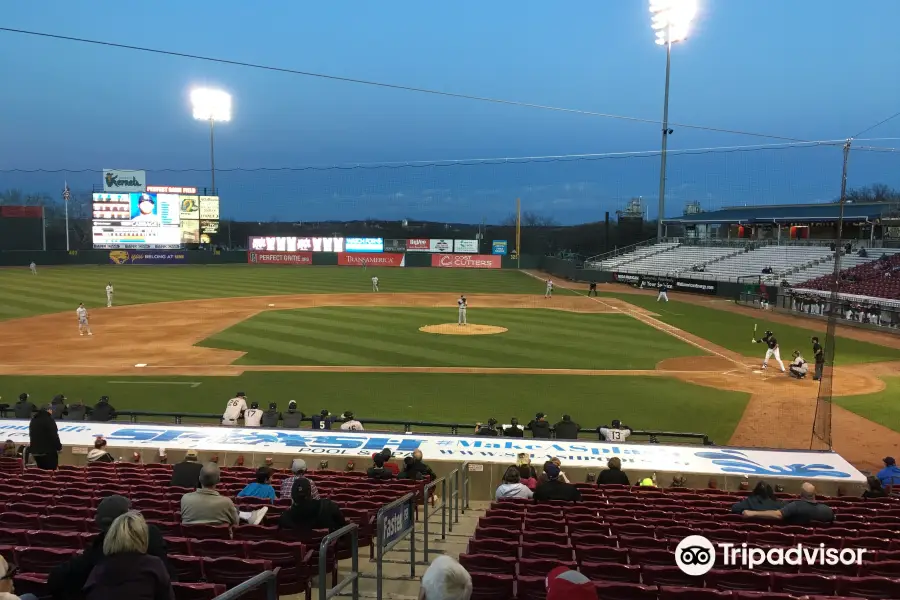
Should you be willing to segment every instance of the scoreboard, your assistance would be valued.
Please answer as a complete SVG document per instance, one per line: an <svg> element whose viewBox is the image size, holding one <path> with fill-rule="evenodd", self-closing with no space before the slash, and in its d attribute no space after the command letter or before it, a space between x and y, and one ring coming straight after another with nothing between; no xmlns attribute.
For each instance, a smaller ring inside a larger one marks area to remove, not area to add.
<svg viewBox="0 0 900 600"><path fill-rule="evenodd" d="M97 249L180 249L186 244L209 243L209 235L218 232L219 198L215 196L202 196L167 193L134 192L130 193L104 193L93 193L92 216L92 231L93 247Z"/></svg>

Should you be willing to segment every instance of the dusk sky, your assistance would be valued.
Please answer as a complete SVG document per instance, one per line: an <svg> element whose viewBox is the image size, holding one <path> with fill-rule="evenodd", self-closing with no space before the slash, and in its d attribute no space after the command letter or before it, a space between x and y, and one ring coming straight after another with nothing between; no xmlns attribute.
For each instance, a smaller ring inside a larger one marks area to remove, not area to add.
<svg viewBox="0 0 900 600"><path fill-rule="evenodd" d="M216 128L216 166L224 218L297 220L389 218L496 222L512 212L517 195L525 208L570 223L603 219L603 211L621 209L632 196L642 196L656 217L659 156L406 167L262 172L249 169L345 166L370 163L659 151L661 125L450 98L0 31L0 188L57 194L65 180L78 193L100 184L102 168L146 169L149 184L209 186L209 126L192 119L188 92L197 85L224 89L234 96L233 120ZM5 2L0 26L472 95L658 120L662 117L665 50L655 44L645 0L542 2L293 2L251 3L232 0L134 2ZM839 140L855 134L900 110L900 3L895 0L700 0L700 12L688 40L673 46L670 115L673 122L808 140ZM679 149L786 143L782 140L705 131L671 125L667 214L679 214L687 201L698 200L706 210L725 205L823 201L837 198L840 188L841 146L680 154ZM850 186L882 182L900 188L900 153L861 151L850 154ZM859 146L900 147L899 117L863 135ZM20 173L13 169L72 170L58 173Z"/></svg>

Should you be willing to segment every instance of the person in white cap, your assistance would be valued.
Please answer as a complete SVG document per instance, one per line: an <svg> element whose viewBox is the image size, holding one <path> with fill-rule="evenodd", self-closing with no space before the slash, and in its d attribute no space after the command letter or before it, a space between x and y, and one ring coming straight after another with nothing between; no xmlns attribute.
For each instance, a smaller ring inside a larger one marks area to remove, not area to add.
<svg viewBox="0 0 900 600"><path fill-rule="evenodd" d="M307 470L306 462L302 459L293 459L291 466L292 476L287 478L282 482L279 494L280 499L290 499L293 485L295 480L300 477L305 478ZM312 499L316 500L320 499L319 493L315 484L316 483L309 479L311 489Z"/></svg>
<svg viewBox="0 0 900 600"><path fill-rule="evenodd" d="M419 600L470 600L472 593L472 579L466 569L450 556L442 555L434 559L422 577L419 595Z"/></svg>

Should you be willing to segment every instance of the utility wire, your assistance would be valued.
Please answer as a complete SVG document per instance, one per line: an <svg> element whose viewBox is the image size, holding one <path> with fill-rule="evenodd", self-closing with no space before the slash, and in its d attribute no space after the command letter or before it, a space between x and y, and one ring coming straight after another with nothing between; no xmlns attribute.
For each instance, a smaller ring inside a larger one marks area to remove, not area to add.
<svg viewBox="0 0 900 600"><path fill-rule="evenodd" d="M886 123L899 116L900 116L900 112L898 112L886 118L863 130L852 137L854 139Z"/></svg>
<svg viewBox="0 0 900 600"><path fill-rule="evenodd" d="M38 37L102 46L205 61L329 80L460 99L591 116L648 124L662 125L661 121L650 119L554 106L497 98L442 91L424 88L359 79L240 61L117 43L105 41L3 27L0 27L0 31ZM697 125L669 122L668 126L699 130L797 142L808 141L789 137Z"/></svg>

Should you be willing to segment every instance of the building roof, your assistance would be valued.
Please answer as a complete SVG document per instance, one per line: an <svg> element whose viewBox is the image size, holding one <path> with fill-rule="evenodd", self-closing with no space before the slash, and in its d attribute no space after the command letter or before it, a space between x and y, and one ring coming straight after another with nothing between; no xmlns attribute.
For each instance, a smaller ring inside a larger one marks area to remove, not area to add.
<svg viewBox="0 0 900 600"><path fill-rule="evenodd" d="M665 223L694 224L743 224L766 223L796 223L834 221L839 219L839 203L834 203L821 204L730 207L714 211L681 216L664 220ZM892 204L882 203L846 203L844 210L844 221L871 221L881 218L882 214L895 209Z"/></svg>

